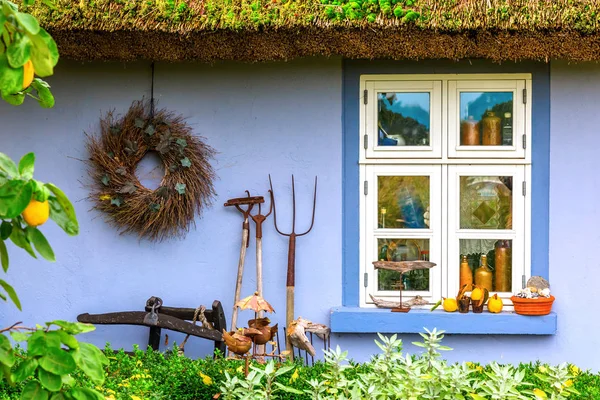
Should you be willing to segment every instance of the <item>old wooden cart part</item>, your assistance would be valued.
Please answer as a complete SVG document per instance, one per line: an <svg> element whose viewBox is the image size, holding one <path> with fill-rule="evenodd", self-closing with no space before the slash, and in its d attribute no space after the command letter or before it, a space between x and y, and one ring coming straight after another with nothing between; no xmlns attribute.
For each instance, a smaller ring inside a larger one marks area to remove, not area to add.
<svg viewBox="0 0 600 400"><path fill-rule="evenodd" d="M157 297L151 297L146 302L145 311L131 311L96 314L83 313L76 318L80 322L104 325L135 325L146 326L150 328L148 344L155 350L159 349L161 333L162 328L175 331L210 340L215 342L215 350L219 350L221 354L225 354L226 348L222 336L222 329L226 329L226 321L224 311L219 300L215 300L212 304L212 310L205 310L204 315L215 329L206 329L186 321L193 320L196 309L192 308L179 308L162 306L162 300Z"/></svg>
<svg viewBox="0 0 600 400"><path fill-rule="evenodd" d="M237 325L237 308L235 305L240 299L243 273L246 251L249 244L249 221L250 213L254 205L257 204L264 203L264 199L262 196L254 197L250 197L250 193L246 189L247 197L229 199L224 205L226 207L234 206L243 216L242 233L242 237L236 282L236 286L235 290L232 315L231 330L235 332ZM240 206L245 205L248 207L245 210Z"/></svg>
<svg viewBox="0 0 600 400"><path fill-rule="evenodd" d="M289 237L288 256L287 278L286 283L286 327L289 327L294 318L294 302L295 280L295 260L296 238L307 234L312 230L314 223L316 206L317 184L317 176L315 180L311 223L309 229L302 233L295 233L296 217L295 186L294 177L292 174L292 228L290 233L285 233L280 230L277 225L276 214L276 204L271 177L269 174L270 191L269 191L273 208L274 224L277 231L281 235ZM286 335L286 350L293 354L292 345L288 335Z"/></svg>
<svg viewBox="0 0 600 400"><path fill-rule="evenodd" d="M402 282L402 275L413 270L425 269L429 269L435 266L436 264L430 261L418 260L413 261L374 261L373 264L375 269L382 269L400 272L400 282ZM391 312L408 312L411 308L405 306L402 301L402 283L400 283L399 292L399 302L397 307L392 308ZM377 305L377 302L373 302Z"/></svg>

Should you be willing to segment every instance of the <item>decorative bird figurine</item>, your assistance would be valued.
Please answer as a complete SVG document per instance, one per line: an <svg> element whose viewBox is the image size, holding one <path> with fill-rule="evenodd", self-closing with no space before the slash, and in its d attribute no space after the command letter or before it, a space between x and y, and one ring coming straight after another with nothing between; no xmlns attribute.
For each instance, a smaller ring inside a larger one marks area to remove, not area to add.
<svg viewBox="0 0 600 400"><path fill-rule="evenodd" d="M226 344L228 349L232 352L238 355L243 355L247 353L250 349L252 345L252 341L251 337L260 334L261 332L255 329L240 328L237 332L228 332L223 329L223 339Z"/></svg>
<svg viewBox="0 0 600 400"><path fill-rule="evenodd" d="M252 337L255 344L259 345L263 345L270 341L274 337L277 332L278 328L278 323L273 326L268 326L270 322L269 317L262 318L252 319L248 321L249 328L253 328L261 332L261 333Z"/></svg>
<svg viewBox="0 0 600 400"><path fill-rule="evenodd" d="M287 329L287 335L291 342L293 346L299 349L307 351L310 355L314 357L316 353L314 348L308 339L305 333L309 321L305 320L300 316L297 320L291 321Z"/></svg>

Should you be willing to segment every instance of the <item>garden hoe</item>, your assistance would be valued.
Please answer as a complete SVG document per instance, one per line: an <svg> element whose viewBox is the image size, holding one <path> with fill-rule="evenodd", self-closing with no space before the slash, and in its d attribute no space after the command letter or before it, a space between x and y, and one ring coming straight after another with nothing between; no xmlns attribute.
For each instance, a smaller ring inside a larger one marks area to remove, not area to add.
<svg viewBox="0 0 600 400"><path fill-rule="evenodd" d="M295 283L295 260L296 238L308 234L312 229L314 224L316 204L317 182L317 177L315 177L315 181L313 201L312 217L310 227L303 233L295 233L296 211L294 178L292 174L292 226L291 233L284 233L278 229L276 218L276 206L271 178L269 174L271 203L273 208L274 224L277 231L281 235L289 237L288 258L286 289L286 325L288 332L290 329L290 325L294 319L294 305ZM293 358L293 350L289 335L286 334L286 349L289 353Z"/></svg>
<svg viewBox="0 0 600 400"><path fill-rule="evenodd" d="M247 197L229 199L223 206L235 206L237 210L243 214L242 237L238 267L234 300L234 304L231 325L231 331L236 332L237 316L237 309L236 305L240 299L244 264L246 252L249 242L249 221L250 213L254 205L257 204L264 203L264 199L262 196L250 197L249 191L246 191ZM242 204L247 206L246 210L242 209Z"/></svg>

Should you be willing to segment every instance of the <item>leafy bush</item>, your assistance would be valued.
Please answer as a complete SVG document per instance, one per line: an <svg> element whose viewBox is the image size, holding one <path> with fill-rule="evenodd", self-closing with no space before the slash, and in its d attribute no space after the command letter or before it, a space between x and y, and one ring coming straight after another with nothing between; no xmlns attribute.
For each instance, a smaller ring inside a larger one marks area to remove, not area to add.
<svg viewBox="0 0 600 400"><path fill-rule="evenodd" d="M380 399L466 399L470 400L491 399L567 399L600 400L600 375L581 371L574 365L551 366L537 362L515 366L492 363L485 366L470 362L449 364L442 358L441 352L451 350L441 344L443 332L435 331L422 334L424 341L415 343L425 350L419 355L402 354L402 342L395 337L381 337L376 342L382 352L364 364L348 360L348 354L338 348L326 352L324 362L316 362L314 366L305 366L298 362L276 363L272 361L265 365L250 363L248 378L244 375L245 361L227 359L220 357L195 360L179 355L176 350L165 353L135 348L132 354L112 350L107 345L105 352L110 364L106 367L107 377L103 384L94 383L81 371L73 373L74 386L96 390L111 400L167 399L172 400L213 399L217 394L219 399ZM0 399L18 399L23 383L12 388L3 381L0 385Z"/></svg>

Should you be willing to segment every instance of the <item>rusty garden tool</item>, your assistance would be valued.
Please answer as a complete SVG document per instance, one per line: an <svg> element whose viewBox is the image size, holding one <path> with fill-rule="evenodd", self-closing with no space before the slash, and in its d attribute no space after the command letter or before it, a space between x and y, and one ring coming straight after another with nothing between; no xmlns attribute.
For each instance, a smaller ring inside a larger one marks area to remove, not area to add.
<svg viewBox="0 0 600 400"><path fill-rule="evenodd" d="M246 249L249 243L249 221L250 213L254 205L257 204L264 203L264 199L262 196L250 197L250 193L246 189L247 197L229 199L224 205L225 207L234 206L240 212L242 213L244 218L242 226L242 239L239 258L233 309L231 326L231 330L235 332L237 321L237 309L236 304L240 299L240 297ZM248 207L245 210L240 206L245 205Z"/></svg>
<svg viewBox="0 0 600 400"><path fill-rule="evenodd" d="M277 225L276 214L276 206L271 178L269 174L271 203L273 208L274 224L277 231L281 235L289 237L287 274L286 285L286 326L289 330L290 323L294 320L294 305L295 283L295 260L296 238L308 234L312 229L314 224L316 205L317 181L317 177L315 177L315 182L311 223L309 229L302 233L295 233L296 217L295 186L294 177L292 174L292 228L290 233L285 233L280 230ZM286 350L293 356L293 347L287 334L286 336Z"/></svg>
<svg viewBox="0 0 600 400"><path fill-rule="evenodd" d="M257 291L259 296L263 297L262 260L262 226L267 217L271 214L272 210L272 202L271 202L268 213L264 216L261 212L261 203L258 204L258 213L255 215L250 215L256 226L255 229L256 251L256 273ZM265 353L265 349L264 345L259 345L257 349L255 345L254 353L258 352L260 354ZM263 317L263 312L259 310L258 315L259 319ZM264 358L260 359L264 361Z"/></svg>
<svg viewBox="0 0 600 400"><path fill-rule="evenodd" d="M263 296L262 264L262 226L267 217L271 214L273 206L272 201L270 205L269 212L265 215L261 215L261 203L258 204L258 214L250 216L255 223L256 227L255 231L256 247L256 269L257 291L259 296ZM262 310L258 313L258 317L262 318L263 316Z"/></svg>

